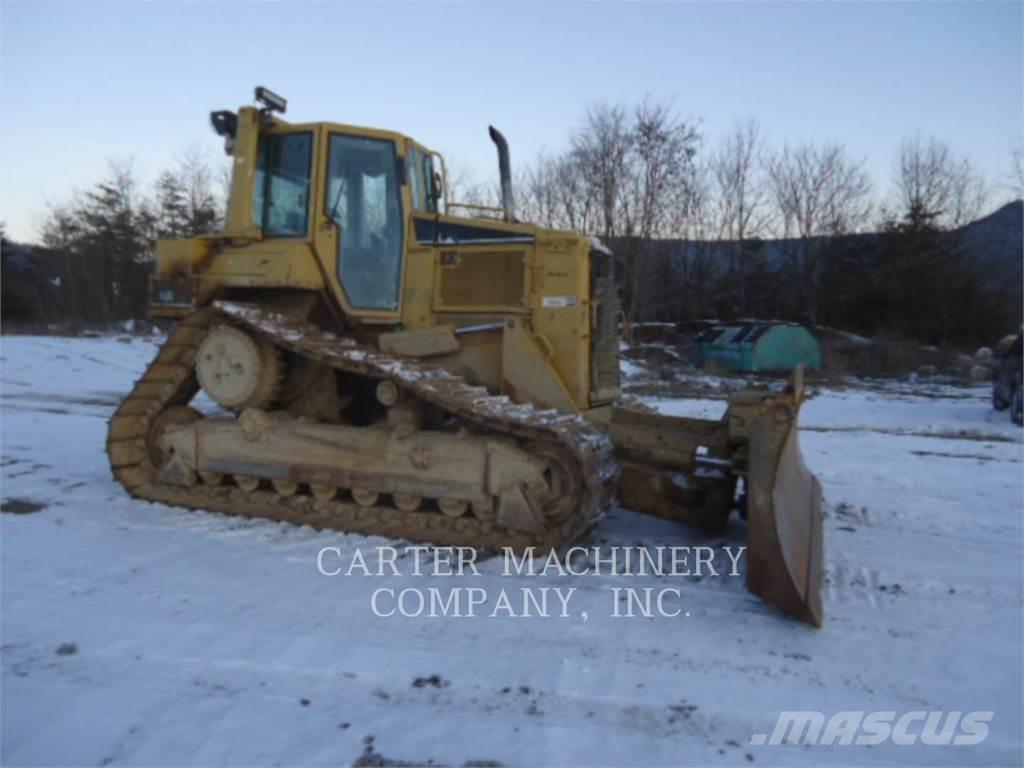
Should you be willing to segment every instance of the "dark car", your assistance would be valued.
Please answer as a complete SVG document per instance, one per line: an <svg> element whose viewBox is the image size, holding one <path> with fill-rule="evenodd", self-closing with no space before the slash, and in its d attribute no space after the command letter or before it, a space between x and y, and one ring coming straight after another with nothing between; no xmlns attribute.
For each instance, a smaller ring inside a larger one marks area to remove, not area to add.
<svg viewBox="0 0 1024 768"><path fill-rule="evenodd" d="M1022 424L1024 404L1024 392L1022 392L1022 347L1024 336L1019 334L1003 351L997 352L993 373L993 383L992 396L994 409L1001 410L1009 408L1012 421L1018 425Z"/></svg>

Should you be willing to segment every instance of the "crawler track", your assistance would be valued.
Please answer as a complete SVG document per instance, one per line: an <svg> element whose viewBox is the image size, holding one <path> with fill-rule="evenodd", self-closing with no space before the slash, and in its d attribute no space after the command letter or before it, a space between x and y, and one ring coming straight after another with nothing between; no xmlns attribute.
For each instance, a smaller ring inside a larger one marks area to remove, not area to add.
<svg viewBox="0 0 1024 768"><path fill-rule="evenodd" d="M246 304L219 302L186 317L172 330L167 342L110 420L107 447L114 477L135 497L167 504L252 517L261 517L317 527L453 545L493 548L557 547L579 538L598 521L611 501L618 470L609 438L580 416L540 410L528 404L516 404L503 396L494 396L439 367L395 357L305 323ZM305 493L286 497L269 490L245 491L235 485L183 487L158 481L157 468L152 464L147 439L154 419L169 407L187 404L199 390L194 367L196 350L210 326L224 322L235 323L267 338L282 348L340 370L377 379L389 379L412 395L447 411L475 431L506 435L523 442L543 441L555 445L563 455L572 457L582 483L578 505L559 524L550 523L543 533L533 534L467 516L452 518L431 510L404 511L385 503L363 508L351 500L319 500Z"/></svg>

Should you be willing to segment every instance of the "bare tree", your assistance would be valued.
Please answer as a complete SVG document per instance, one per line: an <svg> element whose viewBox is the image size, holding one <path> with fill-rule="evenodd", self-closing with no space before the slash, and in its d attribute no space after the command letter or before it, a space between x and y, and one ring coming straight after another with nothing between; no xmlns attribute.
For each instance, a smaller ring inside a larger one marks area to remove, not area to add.
<svg viewBox="0 0 1024 768"><path fill-rule="evenodd" d="M598 225L596 191L586 180L585 171L575 153L570 151L560 155L553 156L542 153L515 175L515 186L517 193L517 213L522 219L547 227L589 233L597 231Z"/></svg>
<svg viewBox="0 0 1024 768"><path fill-rule="evenodd" d="M1012 199L1017 200L1024 198L1024 144L1017 143L1011 150L1011 160L1010 169L1007 175L1007 186L1011 193Z"/></svg>
<svg viewBox="0 0 1024 768"><path fill-rule="evenodd" d="M795 312L814 322L818 313L818 285L821 269L821 261L828 243L827 238L840 236L857 230L869 219L871 185L862 163L851 160L841 144L820 145L806 144L795 147L788 146L771 157L767 164L771 188L781 225L783 237L789 239L785 252L785 269L795 292Z"/></svg>
<svg viewBox="0 0 1024 768"><path fill-rule="evenodd" d="M171 238L192 237L211 233L216 230L223 217L223 201L219 199L216 190L215 174L208 155L200 145L194 145L177 157L175 167L162 172L156 181L154 207L157 218L158 233L160 237Z"/></svg>
<svg viewBox="0 0 1024 768"><path fill-rule="evenodd" d="M732 240L742 241L748 237L761 235L768 222L767 189L760 172L760 162L763 145L758 124L754 119L737 122L711 155L711 169L715 185L715 194L722 237Z"/></svg>
<svg viewBox="0 0 1024 768"><path fill-rule="evenodd" d="M693 163L688 181L682 194L674 200L671 209L675 217L672 227L675 235L681 239L671 255L671 262L682 299L680 315L693 319L705 317L713 310L717 275L716 242L720 229L717 217L712 168L708 162Z"/></svg>
<svg viewBox="0 0 1024 768"><path fill-rule="evenodd" d="M445 182L447 186L447 198L452 203L461 203L473 206L497 207L500 196L498 192L498 183L496 179L489 184L481 181L465 166L457 158L447 157L445 161Z"/></svg>
<svg viewBox="0 0 1024 768"><path fill-rule="evenodd" d="M526 220L548 228L564 227L558 191L559 184L558 173L558 160L540 152L533 162L526 165L515 174L515 183L517 206L517 215Z"/></svg>
<svg viewBox="0 0 1024 768"><path fill-rule="evenodd" d="M685 200L689 183L692 178L692 162L700 141L700 135L693 125L676 117L668 106L652 104L646 100L636 108L631 134L629 167L632 194L625 197L627 228L645 239L664 233L671 218L670 205L681 197Z"/></svg>
<svg viewBox="0 0 1024 768"><path fill-rule="evenodd" d="M218 199L216 187L216 173L210 154L201 145L193 144L177 158L177 172L185 190L190 231L191 235L208 234L216 229L224 214L224 201Z"/></svg>
<svg viewBox="0 0 1024 768"><path fill-rule="evenodd" d="M579 167L583 182L590 190L590 194L596 202L599 218L600 233L606 240L621 234L619 218L621 195L627 173L630 138L627 113L623 106L603 104L588 107L582 127L576 130L571 140L573 162Z"/></svg>
<svg viewBox="0 0 1024 768"><path fill-rule="evenodd" d="M985 204L988 194L984 181L967 158L956 157L948 145L934 138L925 141L919 136L902 141L894 181L894 193L896 205L902 216L908 219L916 217L929 221L941 229L955 229L977 218Z"/></svg>
<svg viewBox="0 0 1024 768"><path fill-rule="evenodd" d="M630 240L630 250L624 254L628 271L629 309L638 320L654 317L663 311L665 303L674 299L667 289L671 283L667 260L653 254L652 241L657 236L666 234L673 220L671 209L687 197L687 187L692 177L692 162L701 138L693 125L677 117L668 106L654 104L646 100L635 109L628 137L625 184L621 193L622 231Z"/></svg>
<svg viewBox="0 0 1024 768"><path fill-rule="evenodd" d="M710 161L714 190L718 227L717 238L726 243L725 250L736 291L736 301L740 315L747 315L750 306L748 295L749 284L756 256L748 241L763 234L769 220L767 186L763 177L761 157L763 148L759 127L755 120L749 119L743 122L737 122L712 154Z"/></svg>
<svg viewBox="0 0 1024 768"><path fill-rule="evenodd" d="M626 290L631 311L656 312L668 293L662 278L671 270L667 259L651 259L653 238L671 234L679 223L678 211L687 209L685 199L699 136L693 124L677 117L669 107L646 101L632 109L602 104L589 108L580 127L572 134L570 150L556 157L540 155L516 175L522 216L541 225L597 234L616 242L616 258L625 270Z"/></svg>
<svg viewBox="0 0 1024 768"><path fill-rule="evenodd" d="M571 153L555 160L554 165L553 178L555 182L555 195L560 216L559 220L563 226L571 230L586 233L597 231L599 210L596 190L587 183L583 170Z"/></svg>

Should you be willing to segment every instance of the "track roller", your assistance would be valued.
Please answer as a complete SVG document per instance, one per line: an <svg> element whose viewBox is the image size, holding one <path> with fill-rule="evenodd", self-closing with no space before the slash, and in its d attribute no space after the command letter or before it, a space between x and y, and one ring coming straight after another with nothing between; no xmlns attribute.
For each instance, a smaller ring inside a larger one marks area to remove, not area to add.
<svg viewBox="0 0 1024 768"><path fill-rule="evenodd" d="M233 475L233 479L236 485L241 489L249 492L257 490L260 484L260 479L261 478L249 475Z"/></svg>
<svg viewBox="0 0 1024 768"><path fill-rule="evenodd" d="M310 493L317 499L325 501L331 500L336 497L338 490L337 486L328 484L316 483L310 483Z"/></svg>
<svg viewBox="0 0 1024 768"><path fill-rule="evenodd" d="M469 508L469 503L465 501L451 498L443 498L438 501L438 506L442 513L449 517L456 518L463 516Z"/></svg>
<svg viewBox="0 0 1024 768"><path fill-rule="evenodd" d="M404 511L414 511L418 509L422 503L422 496L410 494L397 493L393 495L393 500L396 507Z"/></svg>
<svg viewBox="0 0 1024 768"><path fill-rule="evenodd" d="M286 497L294 495L298 489L298 483L294 481L285 479L273 479L271 482L273 488L278 495Z"/></svg>
<svg viewBox="0 0 1024 768"><path fill-rule="evenodd" d="M351 492L352 496L356 503L362 507L370 507L376 504L380 495L378 492L366 489L353 488Z"/></svg>

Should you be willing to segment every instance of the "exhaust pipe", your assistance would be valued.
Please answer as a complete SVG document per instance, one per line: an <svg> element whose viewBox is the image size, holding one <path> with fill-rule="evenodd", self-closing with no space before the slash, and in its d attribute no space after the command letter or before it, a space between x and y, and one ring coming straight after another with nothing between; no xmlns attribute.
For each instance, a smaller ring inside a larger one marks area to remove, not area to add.
<svg viewBox="0 0 1024 768"><path fill-rule="evenodd" d="M499 162L499 169L501 185L502 204L505 222L515 222L514 211L514 200L512 188L508 143L503 135L494 126L489 126L489 133L490 137L497 147Z"/></svg>

